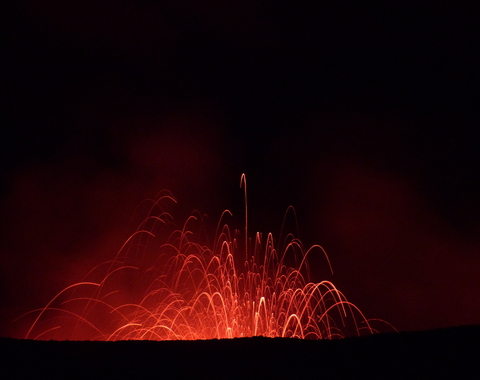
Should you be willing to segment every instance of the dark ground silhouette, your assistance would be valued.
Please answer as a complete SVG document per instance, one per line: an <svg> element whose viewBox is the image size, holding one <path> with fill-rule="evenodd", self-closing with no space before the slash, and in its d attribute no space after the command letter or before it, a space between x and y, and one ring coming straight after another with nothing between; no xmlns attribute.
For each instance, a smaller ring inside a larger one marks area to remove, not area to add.
<svg viewBox="0 0 480 380"><path fill-rule="evenodd" d="M480 365L480 325L426 331L385 334L331 341L306 341L293 339L269 338L260 337L226 340L153 342L147 341L94 342L88 341L41 341L6 339L0 340L2 356L2 371L12 378L64 377L103 378L172 378L185 377L208 378L327 378L337 377L366 378L376 377L381 378L478 378Z"/></svg>

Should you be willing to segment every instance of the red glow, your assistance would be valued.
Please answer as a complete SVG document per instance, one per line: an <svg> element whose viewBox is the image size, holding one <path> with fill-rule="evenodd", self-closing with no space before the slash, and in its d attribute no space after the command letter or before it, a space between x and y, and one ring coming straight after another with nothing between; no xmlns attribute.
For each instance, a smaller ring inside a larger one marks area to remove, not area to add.
<svg viewBox="0 0 480 380"><path fill-rule="evenodd" d="M238 230L234 231L223 221L232 214L226 209L219 220L213 245L201 244L201 234L194 228L203 226L201 217L198 213L189 217L181 230L172 228L171 215L164 210L165 203L175 201L170 194L163 193L153 205L150 213L137 230L125 243L113 260L104 262L91 270L82 281L70 285L57 294L44 308L27 313L33 320L24 338L42 339L97 340L188 340L260 336L271 337L293 337L307 339L330 339L376 332L371 321L329 281L310 282L307 256L314 252L325 256L328 265L328 258L322 248L316 245L306 250L301 242L290 233L279 248L271 233L264 240L260 232L252 239L248 237L248 225L245 221L245 237ZM245 175L240 180L245 189L245 211L247 211ZM292 259L297 263L294 267L287 265Z"/></svg>

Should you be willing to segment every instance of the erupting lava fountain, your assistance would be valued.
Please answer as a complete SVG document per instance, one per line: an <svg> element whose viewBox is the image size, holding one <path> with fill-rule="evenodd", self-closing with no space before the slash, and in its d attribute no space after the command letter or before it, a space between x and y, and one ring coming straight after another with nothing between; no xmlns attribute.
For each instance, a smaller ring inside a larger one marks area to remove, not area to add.
<svg viewBox="0 0 480 380"><path fill-rule="evenodd" d="M317 245L305 250L301 241L289 233L283 241L283 248L277 249L273 236L269 233L264 241L260 232L251 239L248 235L246 185L245 175L241 175L240 183L245 193L245 227L243 240L238 230L233 231L222 220L232 213L225 209L219 221L213 245L209 246L200 243L199 235L191 227L201 223L201 215L191 215L180 230L172 228L172 216L163 209L165 202L176 202L169 193L163 192L153 204L150 214L124 244L112 260L101 263L90 271L82 281L72 284L61 291L43 308L29 312L23 318L30 316L33 320L25 336L29 339L86 340L188 340L260 336L311 339L331 339L378 332L372 325L379 320L370 320L329 281L313 282L309 280L308 255L315 251L325 256L326 264L331 265L322 247ZM286 261L298 263L295 267L287 266Z"/></svg>

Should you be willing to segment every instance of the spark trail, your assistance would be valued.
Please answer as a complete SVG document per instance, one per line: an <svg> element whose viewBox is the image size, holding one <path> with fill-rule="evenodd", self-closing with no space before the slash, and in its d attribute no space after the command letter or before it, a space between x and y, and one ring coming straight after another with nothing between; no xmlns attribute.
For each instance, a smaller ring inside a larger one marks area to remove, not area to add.
<svg viewBox="0 0 480 380"><path fill-rule="evenodd" d="M330 281L313 282L309 280L308 256L314 252L323 254L331 271L330 262L322 247L315 245L306 250L301 241L289 233L279 249L271 232L264 240L261 233L256 233L250 240L246 216L243 240L238 230L232 231L224 219L233 215L226 209L220 218L212 245L202 244L200 234L194 227L202 224L202 216L197 213L187 219L182 229L173 229L172 216L164 210L163 205L176 200L164 191L153 204L149 215L125 243L113 259L102 263L91 270L82 281L73 284L62 290L43 308L26 313L33 319L25 337L31 339L88 340L188 340L260 336L311 339L331 339L375 333L375 320L368 320L356 305L348 301L342 292ZM245 192L245 211L247 214L246 181L243 174L240 180ZM292 256L299 265L293 267L286 264Z"/></svg>

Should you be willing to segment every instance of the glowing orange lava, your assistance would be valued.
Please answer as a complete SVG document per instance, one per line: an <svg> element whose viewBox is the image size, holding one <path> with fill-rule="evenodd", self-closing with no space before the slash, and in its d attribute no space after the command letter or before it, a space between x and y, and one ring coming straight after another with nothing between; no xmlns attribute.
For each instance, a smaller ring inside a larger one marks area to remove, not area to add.
<svg viewBox="0 0 480 380"><path fill-rule="evenodd" d="M74 284L61 291L44 308L27 313L35 318L24 338L38 339L103 340L186 340L262 336L269 337L293 337L307 339L329 339L375 332L371 321L329 281L309 282L307 257L313 250L324 255L328 264L328 257L319 245L305 250L301 242L290 233L285 240L283 249L277 250L273 235L269 233L264 241L258 232L252 241L248 239L248 228L245 222L244 243L239 230L233 231L222 221L231 213L227 210L221 215L213 245L209 246L199 243L198 234L190 227L201 219L201 215L192 215L185 223L183 229L171 231L172 217L162 209L162 203L175 200L165 192L153 205L151 214L125 243L113 260L102 263L90 271L83 281ZM296 268L286 265L287 258L297 260ZM241 185L245 185L245 178L242 174Z"/></svg>

